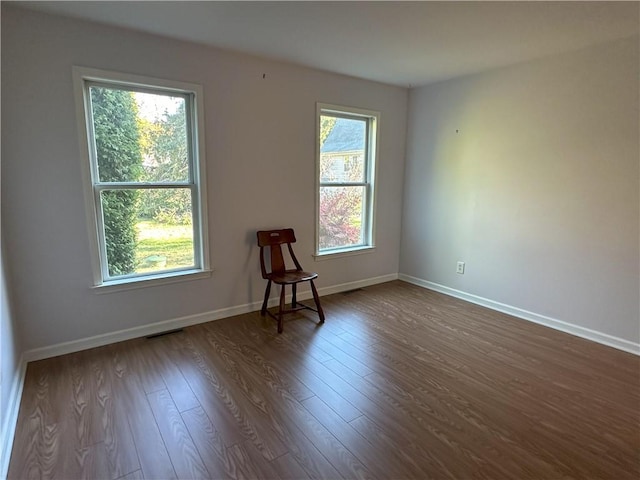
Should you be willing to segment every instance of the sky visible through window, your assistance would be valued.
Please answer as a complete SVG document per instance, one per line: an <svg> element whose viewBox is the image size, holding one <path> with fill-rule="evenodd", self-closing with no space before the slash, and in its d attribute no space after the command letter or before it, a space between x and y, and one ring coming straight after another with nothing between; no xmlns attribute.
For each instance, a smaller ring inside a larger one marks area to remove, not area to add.
<svg viewBox="0 0 640 480"><path fill-rule="evenodd" d="M175 97L149 93L135 92L133 95L139 110L138 115L143 119L152 122L156 122L166 115L176 114L181 102L185 100L181 97Z"/></svg>

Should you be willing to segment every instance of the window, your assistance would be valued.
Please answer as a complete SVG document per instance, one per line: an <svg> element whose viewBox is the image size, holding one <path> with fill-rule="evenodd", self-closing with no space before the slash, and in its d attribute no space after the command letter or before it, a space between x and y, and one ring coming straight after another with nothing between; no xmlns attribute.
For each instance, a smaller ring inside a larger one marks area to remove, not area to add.
<svg viewBox="0 0 640 480"><path fill-rule="evenodd" d="M94 281L97 286L120 285L135 282L179 277L208 271L204 179L204 163L201 134L203 130L202 99L201 86L118 74L76 67L73 72L82 123L83 151L86 164L87 192L92 245L94 252Z"/></svg>
<svg viewBox="0 0 640 480"><path fill-rule="evenodd" d="M320 256L334 253L351 252L374 248L374 188L377 129L379 122L379 113L363 110L324 104L317 104L317 197L316 254Z"/></svg>

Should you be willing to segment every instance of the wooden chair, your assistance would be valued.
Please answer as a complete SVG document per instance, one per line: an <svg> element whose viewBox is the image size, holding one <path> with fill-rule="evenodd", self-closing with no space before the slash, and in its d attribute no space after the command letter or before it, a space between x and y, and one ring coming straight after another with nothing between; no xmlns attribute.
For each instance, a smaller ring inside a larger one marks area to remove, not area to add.
<svg viewBox="0 0 640 480"><path fill-rule="evenodd" d="M262 277L268 281L261 311L261 315L268 314L278 321L278 334L283 332L283 315L303 309L308 309L318 313L320 320L320 324L324 323L324 315L313 280L317 278L317 273L304 272L293 251L292 244L296 242L294 231L290 229L263 231L257 231L257 239L260 250L260 261ZM297 290L297 284L306 281L310 283L316 309L297 302L296 296ZM267 310L267 305L272 282L281 285L279 308L277 317ZM283 243L287 245L290 256L296 268L287 270L282 250ZM285 310L285 285L292 285L292 300L290 309ZM265 247L270 249L270 272L266 272L265 259Z"/></svg>

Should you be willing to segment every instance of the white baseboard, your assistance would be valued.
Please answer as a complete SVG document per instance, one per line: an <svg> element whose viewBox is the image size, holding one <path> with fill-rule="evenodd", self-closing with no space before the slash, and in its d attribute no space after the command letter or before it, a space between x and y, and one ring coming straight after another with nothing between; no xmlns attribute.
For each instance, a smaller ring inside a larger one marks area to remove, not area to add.
<svg viewBox="0 0 640 480"><path fill-rule="evenodd" d="M245 304L163 321L85 338L34 349L26 351L23 355L25 362L35 361L119 342L131 339L155 334L167 331L247 313L259 310L262 305L262 301ZM327 295L399 279L397 274L386 275L337 285L319 288L318 292L320 296ZM302 301L312 298L310 290L299 292L298 299ZM278 299L273 297L269 302L270 307L277 305ZM288 303L292 297L288 295L287 299Z"/></svg>
<svg viewBox="0 0 640 480"><path fill-rule="evenodd" d="M428 289L451 296L498 311L529 321L567 333L634 354L640 355L640 343L636 343L600 332L542 315L505 304L471 294L418 278L403 274L399 274L398 278L403 281Z"/></svg>
<svg viewBox="0 0 640 480"><path fill-rule="evenodd" d="M12 383L8 407L4 421L0 428L0 479L7 478L9 465L18 417L25 377L27 363L23 354L19 361L18 368Z"/></svg>
<svg viewBox="0 0 640 480"><path fill-rule="evenodd" d="M0 432L0 478L6 478L17 421L27 365L28 362L52 357L175 329L255 311L260 309L263 302L259 301L178 318L72 341L26 351L21 357L19 367L12 386L9 408ZM392 281L398 279L523 319L638 355L640 355L640 344L521 309L404 274L390 274L317 289L319 294L323 296ZM298 298L303 301L311 298L310 291L299 292ZM269 307L277 305L277 298L272 298L269 302Z"/></svg>

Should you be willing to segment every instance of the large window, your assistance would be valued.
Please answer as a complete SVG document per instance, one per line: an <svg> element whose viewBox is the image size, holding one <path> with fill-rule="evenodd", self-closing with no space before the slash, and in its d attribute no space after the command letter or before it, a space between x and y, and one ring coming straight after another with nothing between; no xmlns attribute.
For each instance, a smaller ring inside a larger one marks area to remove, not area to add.
<svg viewBox="0 0 640 480"><path fill-rule="evenodd" d="M357 251L372 248L374 244L374 188L377 129L380 115L376 112L324 104L317 104L317 186L317 218L316 253L321 256L326 254Z"/></svg>
<svg viewBox="0 0 640 480"><path fill-rule="evenodd" d="M199 136L202 132L202 92L199 86L79 68L74 68L74 76L82 107L83 135L87 155L91 233L95 257L95 285L123 284L146 280L180 276L206 271L208 267L204 208L206 204L203 186L203 153Z"/></svg>

